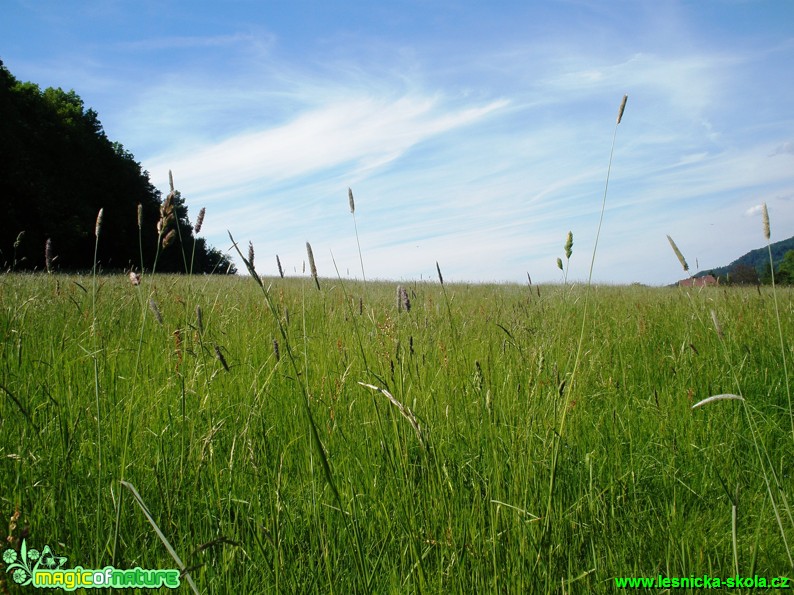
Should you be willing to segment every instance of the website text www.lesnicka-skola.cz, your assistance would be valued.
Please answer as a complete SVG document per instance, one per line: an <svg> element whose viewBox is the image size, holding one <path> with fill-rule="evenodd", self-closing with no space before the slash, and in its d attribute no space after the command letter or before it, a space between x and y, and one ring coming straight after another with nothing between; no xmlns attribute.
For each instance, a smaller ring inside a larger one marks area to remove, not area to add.
<svg viewBox="0 0 794 595"><path fill-rule="evenodd" d="M615 586L620 589L645 588L687 588L710 589L741 588L757 588L790 589L794 587L790 578L784 577L764 577L756 575L751 577L736 576L724 578L718 577L712 577L708 575L683 577L668 577L660 575L656 577L615 577Z"/></svg>

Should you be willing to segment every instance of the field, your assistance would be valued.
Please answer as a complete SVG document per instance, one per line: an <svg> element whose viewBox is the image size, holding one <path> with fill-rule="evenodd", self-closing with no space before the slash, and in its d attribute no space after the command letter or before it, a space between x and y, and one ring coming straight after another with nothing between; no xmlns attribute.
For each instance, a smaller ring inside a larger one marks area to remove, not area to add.
<svg viewBox="0 0 794 595"><path fill-rule="evenodd" d="M68 557L67 568L178 568L158 529L202 593L618 592L614 577L792 576L794 428L782 359L793 362L794 294L788 289L604 287L405 283L402 301L394 283L320 279L319 291L311 277L263 279L264 289L249 277L145 276L138 287L122 276L4 275L0 279L0 514L11 545L21 542ZM718 400L693 409L696 402L723 393L745 398ZM14 592L12 577L4 571L5 589ZM781 348L775 295L785 347Z"/></svg>

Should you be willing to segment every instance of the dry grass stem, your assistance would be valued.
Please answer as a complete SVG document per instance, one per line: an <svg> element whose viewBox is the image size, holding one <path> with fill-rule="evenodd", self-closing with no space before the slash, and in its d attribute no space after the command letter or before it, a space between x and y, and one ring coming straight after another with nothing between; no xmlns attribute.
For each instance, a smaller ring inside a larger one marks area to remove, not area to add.
<svg viewBox="0 0 794 595"><path fill-rule="evenodd" d="M255 271L251 263L242 254L236 242L233 238L230 232L227 231L230 239L233 245L246 266L249 273L256 282L262 287L262 282L260 278Z"/></svg>
<svg viewBox="0 0 794 595"><path fill-rule="evenodd" d="M720 339L724 339L723 331L720 324L715 311L712 308L711 313L712 320L716 331Z"/></svg>
<svg viewBox="0 0 794 595"><path fill-rule="evenodd" d="M151 515L148 508L139 494L133 485L127 482L122 480L121 485L128 489L131 493L137 504L165 547L169 554L176 563L178 568L181 570L181 574L186 580L194 593L198 595L199 592L189 572L189 570L182 561L161 530Z"/></svg>
<svg viewBox="0 0 794 595"><path fill-rule="evenodd" d="M377 386L365 383L359 381L358 384L376 391L384 395L398 409L401 414L412 426L421 445L424 446L423 438L421 428L418 421L412 411L401 403L388 391Z"/></svg>
<svg viewBox="0 0 794 595"><path fill-rule="evenodd" d="M722 400L739 400L744 401L743 397L739 395L733 394L719 394L702 400L692 406L692 409L717 401Z"/></svg>

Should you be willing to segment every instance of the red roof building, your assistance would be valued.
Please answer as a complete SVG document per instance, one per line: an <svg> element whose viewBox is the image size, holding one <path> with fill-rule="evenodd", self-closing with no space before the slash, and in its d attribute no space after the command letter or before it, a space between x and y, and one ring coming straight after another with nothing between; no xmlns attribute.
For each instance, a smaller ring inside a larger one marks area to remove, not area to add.
<svg viewBox="0 0 794 595"><path fill-rule="evenodd" d="M687 279L679 281L678 284L681 287L697 287L716 286L719 284L717 278L710 274L700 277L691 277Z"/></svg>

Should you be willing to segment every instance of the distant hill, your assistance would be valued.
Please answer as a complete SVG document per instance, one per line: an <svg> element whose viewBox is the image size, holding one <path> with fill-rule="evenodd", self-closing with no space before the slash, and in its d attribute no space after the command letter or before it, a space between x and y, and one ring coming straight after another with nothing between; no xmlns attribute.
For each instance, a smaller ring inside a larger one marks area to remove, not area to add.
<svg viewBox="0 0 794 595"><path fill-rule="evenodd" d="M746 265L751 267L757 271L761 275L768 270L769 254L768 247L764 247L752 250L725 266L708 270L700 271L693 276L700 277L710 274L718 277L728 275L736 265ZM776 270L786 252L790 250L794 250L794 235L792 237L778 242L772 243L771 246L772 257Z"/></svg>

